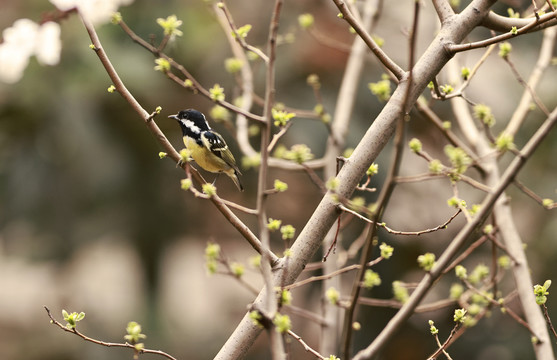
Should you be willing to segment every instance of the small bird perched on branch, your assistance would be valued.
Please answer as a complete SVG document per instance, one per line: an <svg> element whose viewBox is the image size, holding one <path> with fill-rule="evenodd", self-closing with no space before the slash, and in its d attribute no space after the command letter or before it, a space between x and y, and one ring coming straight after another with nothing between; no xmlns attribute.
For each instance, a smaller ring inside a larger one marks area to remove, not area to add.
<svg viewBox="0 0 557 360"><path fill-rule="evenodd" d="M181 110L177 115L171 115L168 117L178 121L183 133L183 142L187 149L191 152L191 156L198 165L205 170L217 174L224 173L230 177L240 191L244 190L239 180L240 171L237 165L234 157L225 141L221 135L211 129L203 113L193 109Z"/></svg>

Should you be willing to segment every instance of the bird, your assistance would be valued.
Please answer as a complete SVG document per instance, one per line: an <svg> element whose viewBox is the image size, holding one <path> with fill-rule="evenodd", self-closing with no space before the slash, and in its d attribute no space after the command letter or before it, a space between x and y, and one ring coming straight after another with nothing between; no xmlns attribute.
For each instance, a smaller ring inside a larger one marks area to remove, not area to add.
<svg viewBox="0 0 557 360"><path fill-rule="evenodd" d="M186 109L167 117L177 120L183 133L183 141L186 148L191 152L191 156L196 163L206 171L219 174L224 173L231 178L239 191L245 191L239 179L241 173L237 165L234 157L228 146L222 136L211 128L204 114L194 109Z"/></svg>

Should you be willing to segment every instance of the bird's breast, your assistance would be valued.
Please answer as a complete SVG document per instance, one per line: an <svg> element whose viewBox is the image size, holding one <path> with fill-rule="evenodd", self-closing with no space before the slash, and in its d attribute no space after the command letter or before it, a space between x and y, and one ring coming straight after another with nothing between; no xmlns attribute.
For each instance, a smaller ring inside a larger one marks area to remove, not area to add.
<svg viewBox="0 0 557 360"><path fill-rule="evenodd" d="M231 168L225 161L213 153L204 146L197 143L195 139L187 136L183 137L184 144L188 150L190 150L193 160L202 168L207 171L215 173L221 172L225 172Z"/></svg>

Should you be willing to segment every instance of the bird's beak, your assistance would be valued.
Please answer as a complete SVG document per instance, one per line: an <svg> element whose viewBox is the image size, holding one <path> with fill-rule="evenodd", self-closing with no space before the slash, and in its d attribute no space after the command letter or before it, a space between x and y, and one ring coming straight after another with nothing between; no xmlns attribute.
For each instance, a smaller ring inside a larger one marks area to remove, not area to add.
<svg viewBox="0 0 557 360"><path fill-rule="evenodd" d="M174 119L178 121L180 120L177 114L175 115L171 115L167 117L173 119Z"/></svg>

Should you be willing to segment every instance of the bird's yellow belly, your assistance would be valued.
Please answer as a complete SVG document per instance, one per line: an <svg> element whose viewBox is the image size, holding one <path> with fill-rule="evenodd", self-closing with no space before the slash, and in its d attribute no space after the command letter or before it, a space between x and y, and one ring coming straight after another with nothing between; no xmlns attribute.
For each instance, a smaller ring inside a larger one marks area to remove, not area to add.
<svg viewBox="0 0 557 360"><path fill-rule="evenodd" d="M207 171L215 173L221 172L225 172L231 169L229 165L225 161L213 154L206 148L197 144L193 139L184 136L184 143L187 149L190 150L193 160L202 168Z"/></svg>

